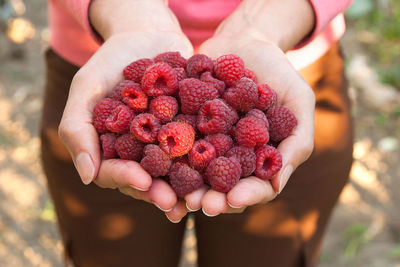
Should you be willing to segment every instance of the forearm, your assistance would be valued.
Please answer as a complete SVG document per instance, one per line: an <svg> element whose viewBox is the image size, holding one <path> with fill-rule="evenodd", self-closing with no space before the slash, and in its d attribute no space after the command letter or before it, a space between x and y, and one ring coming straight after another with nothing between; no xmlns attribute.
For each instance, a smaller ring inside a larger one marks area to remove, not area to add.
<svg viewBox="0 0 400 267"><path fill-rule="evenodd" d="M244 0L234 13L224 21L218 29L216 34L223 36L232 36L255 39L262 41L272 42L280 47L284 51L291 49L308 35L313 29L315 22L315 16L312 6L308 0Z"/></svg>
<svg viewBox="0 0 400 267"><path fill-rule="evenodd" d="M89 17L92 25L98 33L102 36L104 40L108 39L111 35L118 33L139 32L146 30L156 29L159 31L181 32L180 27L174 15L164 3L160 0L92 0L89 11Z"/></svg>

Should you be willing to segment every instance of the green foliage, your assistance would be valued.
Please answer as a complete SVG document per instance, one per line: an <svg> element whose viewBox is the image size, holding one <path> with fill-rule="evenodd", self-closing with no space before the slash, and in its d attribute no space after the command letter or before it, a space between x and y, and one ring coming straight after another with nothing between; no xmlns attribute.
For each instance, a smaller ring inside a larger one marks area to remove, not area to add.
<svg viewBox="0 0 400 267"><path fill-rule="evenodd" d="M46 202L45 206L40 215L40 217L43 221L54 222L55 222L56 218L54 207L52 203L53 202L47 201L49 202Z"/></svg>
<svg viewBox="0 0 400 267"><path fill-rule="evenodd" d="M362 248L368 243L367 231L368 227L365 225L361 223L356 223L351 225L345 230L344 235L344 239L346 242L345 255L347 259L351 259L356 255L357 255Z"/></svg>
<svg viewBox="0 0 400 267"><path fill-rule="evenodd" d="M371 0L355 0L346 13L346 16L349 22L358 32L357 36L359 40L365 47L371 57L371 61L375 66L383 82L390 84L400 89L400 0L389 1ZM361 34L368 35L367 39L359 38Z"/></svg>
<svg viewBox="0 0 400 267"><path fill-rule="evenodd" d="M391 250L389 254L390 257L393 258L400 258L400 244L399 244L392 249Z"/></svg>

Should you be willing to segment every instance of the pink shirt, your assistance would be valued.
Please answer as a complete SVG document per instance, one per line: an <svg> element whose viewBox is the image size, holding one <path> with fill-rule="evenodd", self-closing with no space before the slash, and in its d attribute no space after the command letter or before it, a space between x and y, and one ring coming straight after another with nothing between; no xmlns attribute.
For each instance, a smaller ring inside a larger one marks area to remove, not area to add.
<svg viewBox="0 0 400 267"><path fill-rule="evenodd" d="M90 0L49 0L49 11L51 34L50 45L58 54L70 62L76 65L81 66L95 53L101 43L96 37L91 28L88 17L88 11ZM310 0L313 6L316 17L316 24L312 35L306 40L305 40L294 49L287 52L287 56L296 69L300 69L312 63L325 53L333 43L340 39L345 30L345 26L343 12L350 4L352 0ZM241 0L168 0L167 3L171 9L176 15L182 27L183 31L195 46L199 45L204 41L212 36L216 28L228 15L232 13L239 4Z"/></svg>

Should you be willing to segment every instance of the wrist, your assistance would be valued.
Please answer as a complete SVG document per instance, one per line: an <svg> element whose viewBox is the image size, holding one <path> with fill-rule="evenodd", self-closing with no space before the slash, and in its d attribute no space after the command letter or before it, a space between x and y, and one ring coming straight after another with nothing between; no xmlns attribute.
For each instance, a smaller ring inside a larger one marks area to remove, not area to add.
<svg viewBox="0 0 400 267"><path fill-rule="evenodd" d="M155 30L160 31L181 32L179 25L175 17L165 4L160 0L115 0L111 1L107 0L92 0L89 10L89 19L92 26L97 33L105 40L114 35L121 34L125 34Z"/></svg>
<svg viewBox="0 0 400 267"><path fill-rule="evenodd" d="M253 0L244 0L234 13L225 21L221 25L218 29L216 34L219 35L235 37L246 37L250 39L271 43L279 47L284 51L291 49L310 34L314 27L315 17L312 5L308 0L271 0L267 1Z"/></svg>

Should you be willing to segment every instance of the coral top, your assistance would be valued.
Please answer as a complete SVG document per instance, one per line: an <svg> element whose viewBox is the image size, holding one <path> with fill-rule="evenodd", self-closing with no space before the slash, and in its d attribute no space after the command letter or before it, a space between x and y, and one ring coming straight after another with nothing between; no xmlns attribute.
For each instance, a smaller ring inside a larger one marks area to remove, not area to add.
<svg viewBox="0 0 400 267"><path fill-rule="evenodd" d="M90 0L49 0L49 18L51 33L50 45L58 54L68 61L76 65L81 66L94 54L101 44L93 32L89 22L88 12ZM316 17L316 23L313 32L309 38L305 40L294 49L287 52L287 56L296 69L300 69L310 64L316 60L326 52L334 42L338 41L344 33L345 27L343 12L350 4L352 0L309 0L313 6ZM167 0L166 3L175 14L179 21L183 30L195 47L199 45L204 41L212 36L217 26L228 16L232 13L239 4L241 0Z"/></svg>

